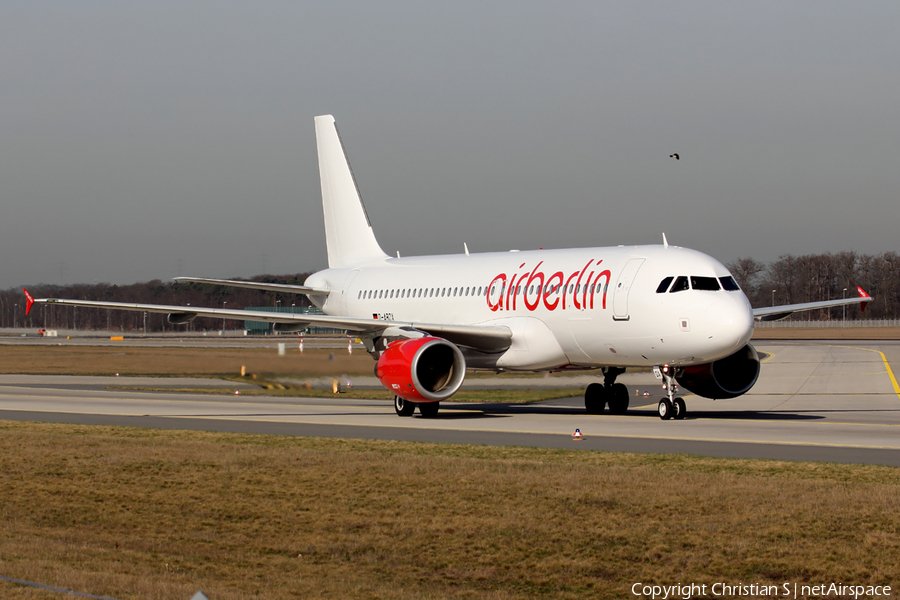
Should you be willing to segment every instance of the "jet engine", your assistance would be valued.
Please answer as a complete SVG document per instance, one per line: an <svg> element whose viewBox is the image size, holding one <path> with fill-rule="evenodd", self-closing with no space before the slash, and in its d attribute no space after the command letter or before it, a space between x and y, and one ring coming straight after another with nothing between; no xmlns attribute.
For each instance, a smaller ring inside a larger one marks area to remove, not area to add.
<svg viewBox="0 0 900 600"><path fill-rule="evenodd" d="M185 312L183 313L170 313L167 318L168 322L172 324L186 324L191 322L197 317L196 313Z"/></svg>
<svg viewBox="0 0 900 600"><path fill-rule="evenodd" d="M415 403L428 402L437 402L448 398L458 391L465 377L465 359L458 347L446 340L434 337L399 340L391 343L378 360L376 373L383 386L401 398Z"/></svg>
<svg viewBox="0 0 900 600"><path fill-rule="evenodd" d="M737 397L747 392L757 381L760 371L760 361L756 350L750 343L731 355L713 362L684 368L682 374L676 377L678 383L692 392L700 396L712 399L728 399Z"/></svg>

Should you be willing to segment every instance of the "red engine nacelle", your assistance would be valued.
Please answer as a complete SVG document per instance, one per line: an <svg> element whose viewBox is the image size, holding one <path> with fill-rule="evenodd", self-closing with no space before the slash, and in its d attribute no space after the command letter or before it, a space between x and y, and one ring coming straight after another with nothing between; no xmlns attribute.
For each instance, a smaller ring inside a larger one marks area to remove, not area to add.
<svg viewBox="0 0 900 600"><path fill-rule="evenodd" d="M747 344L737 352L729 356L707 364L684 367L683 374L676 378L678 383L689 390L700 396L712 399L728 399L737 397L747 392L757 381L760 371L760 362L759 357L755 349L751 344Z"/></svg>
<svg viewBox="0 0 900 600"><path fill-rule="evenodd" d="M378 360L376 373L383 386L403 399L416 403L437 402L448 398L458 391L465 377L465 360L458 347L446 340L434 337L401 340L391 343Z"/></svg>

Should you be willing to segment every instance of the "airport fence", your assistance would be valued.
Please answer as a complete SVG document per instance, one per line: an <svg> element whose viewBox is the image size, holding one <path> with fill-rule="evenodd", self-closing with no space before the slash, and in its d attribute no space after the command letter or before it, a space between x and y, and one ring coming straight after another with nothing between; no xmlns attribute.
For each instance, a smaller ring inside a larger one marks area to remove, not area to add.
<svg viewBox="0 0 900 600"><path fill-rule="evenodd" d="M900 327L900 319L870 319L826 320L793 320L771 321L764 322L758 321L754 324L757 329L802 328L852 328L896 327Z"/></svg>

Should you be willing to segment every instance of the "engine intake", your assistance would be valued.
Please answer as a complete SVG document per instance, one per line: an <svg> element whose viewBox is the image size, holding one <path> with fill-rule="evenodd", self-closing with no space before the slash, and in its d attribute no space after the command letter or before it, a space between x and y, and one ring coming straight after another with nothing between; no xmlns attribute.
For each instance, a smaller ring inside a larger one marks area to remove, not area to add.
<svg viewBox="0 0 900 600"><path fill-rule="evenodd" d="M679 384L696 394L700 396L712 399L730 399L745 394L756 382L760 372L760 361L756 350L751 344L747 344L735 353L729 356L710 363L685 367L682 374L676 378Z"/></svg>
<svg viewBox="0 0 900 600"><path fill-rule="evenodd" d="M391 343L378 360L376 373L383 386L396 395L412 402L437 402L448 398L457 392L461 386L465 377L465 359L458 347L446 340L434 337L424 337L413 339L399 340Z"/></svg>

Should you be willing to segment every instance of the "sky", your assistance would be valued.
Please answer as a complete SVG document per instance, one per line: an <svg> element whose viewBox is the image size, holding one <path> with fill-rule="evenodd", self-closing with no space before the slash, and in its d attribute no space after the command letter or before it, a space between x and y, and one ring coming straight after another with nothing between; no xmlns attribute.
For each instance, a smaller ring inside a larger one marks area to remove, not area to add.
<svg viewBox="0 0 900 600"><path fill-rule="evenodd" d="M467 2L138 2L84 0L68 3L30 0L0 2L0 288L42 283L128 283L179 276L230 277L307 272L327 267L313 123L314 115L334 114L377 238L387 253L407 256L481 251L661 243L663 231L671 244L698 249L726 263L746 255L768 263L783 254L900 251L900 2Z"/></svg>

